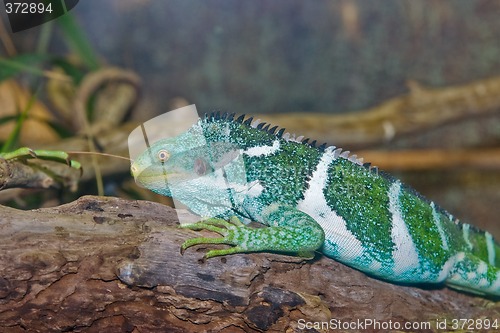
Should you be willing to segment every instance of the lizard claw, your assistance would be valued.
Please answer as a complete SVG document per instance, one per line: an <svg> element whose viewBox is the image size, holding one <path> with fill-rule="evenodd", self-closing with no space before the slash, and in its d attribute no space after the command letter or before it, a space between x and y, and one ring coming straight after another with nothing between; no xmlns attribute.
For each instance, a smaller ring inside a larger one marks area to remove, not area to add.
<svg viewBox="0 0 500 333"><path fill-rule="evenodd" d="M246 226L235 217L232 217L229 222L222 219L214 218L210 218L196 223L181 225L180 228L195 230L207 230L215 232L223 237L212 238L204 237L192 238L185 241L180 248L180 254L183 255L186 249L194 245L211 244L217 244L238 245L233 238L235 230L242 228L246 228ZM210 250L204 255L203 260L206 260L212 257L233 253L242 251L239 247L233 247L228 249L214 250Z"/></svg>

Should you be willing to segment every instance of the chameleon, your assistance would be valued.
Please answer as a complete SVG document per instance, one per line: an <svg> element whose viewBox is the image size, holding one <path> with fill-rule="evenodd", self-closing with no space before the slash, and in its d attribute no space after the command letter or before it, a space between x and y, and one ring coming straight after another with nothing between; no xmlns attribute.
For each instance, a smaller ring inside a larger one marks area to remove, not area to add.
<svg viewBox="0 0 500 333"><path fill-rule="evenodd" d="M194 245L207 244L227 244L231 247L207 251L205 258L239 253L260 252L275 252L312 258L317 252L367 274L393 283L414 284L443 284L456 289L474 294L500 296L500 247L489 232L480 230L469 224L460 222L452 215L405 184L347 151L296 136L249 117L230 114L211 113L203 116L185 132L175 137L164 138L152 143L131 162L131 173L138 184L163 196L169 196L183 203L193 212L205 219L196 223L182 224L182 228L213 231L221 237L199 237L186 240L181 247L181 252ZM252 221L265 225L262 229L247 225Z"/></svg>

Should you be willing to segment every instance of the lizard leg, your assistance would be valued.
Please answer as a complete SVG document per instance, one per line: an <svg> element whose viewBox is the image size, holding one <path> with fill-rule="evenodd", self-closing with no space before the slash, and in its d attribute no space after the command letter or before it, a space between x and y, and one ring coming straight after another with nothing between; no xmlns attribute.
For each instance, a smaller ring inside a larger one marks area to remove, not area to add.
<svg viewBox="0 0 500 333"><path fill-rule="evenodd" d="M208 244L223 244L225 243L225 239L223 237L219 238L213 238L200 237L196 238L192 238L188 240L185 241L182 245L180 251L182 255L186 249L190 247L195 245ZM204 257L207 258L207 255Z"/></svg>
<svg viewBox="0 0 500 333"><path fill-rule="evenodd" d="M181 225L180 228L183 228L193 230L209 230L217 233L225 237L220 238L210 238L202 237L194 238L187 240L182 244L181 249L181 255L188 248L195 245L208 244L234 244L225 238L229 234L229 230L239 227L244 227L237 217L232 217L229 222L222 219L216 218L211 218L194 223ZM212 255L206 255L204 259L215 256L214 253L219 253L224 250L213 250L208 252Z"/></svg>
<svg viewBox="0 0 500 333"><path fill-rule="evenodd" d="M188 240L181 245L181 252L193 245L208 244L228 244L234 247L220 250L210 250L204 257L208 258L230 254L263 251L293 253L309 258L314 257L314 251L321 247L324 241L324 232L320 225L308 215L290 206L276 205L271 205L261 214L262 220L269 227L263 228L251 228L244 225L238 220L234 218L229 222L218 219L211 219L183 227L196 230L205 229L217 232L224 237L218 238L196 238Z"/></svg>
<svg viewBox="0 0 500 333"><path fill-rule="evenodd" d="M466 291L477 294L490 294L500 296L500 268L494 266L469 253L461 252L454 256L454 262L446 279L445 283L449 286L453 288Z"/></svg>

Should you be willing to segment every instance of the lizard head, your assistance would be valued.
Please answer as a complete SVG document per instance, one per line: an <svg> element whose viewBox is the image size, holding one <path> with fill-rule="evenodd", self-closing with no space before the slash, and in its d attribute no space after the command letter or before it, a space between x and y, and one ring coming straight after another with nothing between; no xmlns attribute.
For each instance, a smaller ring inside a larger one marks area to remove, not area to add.
<svg viewBox="0 0 500 333"><path fill-rule="evenodd" d="M215 172L232 163L234 170L234 162L239 156L239 150L234 148L232 144L217 142L198 146L177 144L181 141L178 137L159 140L152 145L136 158L131 167L131 172L137 183L142 186L162 195L173 196L182 191L181 195L197 195L201 192L224 190L225 182L215 175L220 173Z"/></svg>
<svg viewBox="0 0 500 333"><path fill-rule="evenodd" d="M186 150L181 149L182 147L175 144L176 140L171 138L167 139L159 140L137 157L131 165L131 172L136 182L140 185L153 191L163 195L171 195L170 188L191 178L198 174L202 174L208 170L208 164L205 157L202 152L195 148Z"/></svg>

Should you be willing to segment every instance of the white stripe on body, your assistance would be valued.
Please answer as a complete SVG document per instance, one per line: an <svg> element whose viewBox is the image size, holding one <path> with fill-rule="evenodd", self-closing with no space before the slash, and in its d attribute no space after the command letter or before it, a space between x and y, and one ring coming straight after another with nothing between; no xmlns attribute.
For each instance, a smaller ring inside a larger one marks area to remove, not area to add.
<svg viewBox="0 0 500 333"><path fill-rule="evenodd" d="M434 221L439 233L441 239L441 243L444 250L449 250L448 242L447 241L447 237L442 225L438 212L436 210L434 202L431 202L432 213Z"/></svg>
<svg viewBox="0 0 500 333"><path fill-rule="evenodd" d="M471 249L473 248L473 246L469 239L469 235L470 231L469 232L470 226L470 225L466 223L465 223L462 225L463 237L466 243L470 250Z"/></svg>
<svg viewBox="0 0 500 333"><path fill-rule="evenodd" d="M257 157L268 156L273 154L280 150L280 141L277 139L273 141L273 145L271 146L261 146L251 147L243 151L244 154L250 157Z"/></svg>
<svg viewBox="0 0 500 333"><path fill-rule="evenodd" d="M492 236L489 232L485 232L485 237L487 249L488 256L488 260L489 264L495 266L496 255L495 250L495 246L494 241Z"/></svg>
<svg viewBox="0 0 500 333"><path fill-rule="evenodd" d="M304 199L298 202L297 208L311 216L314 220L318 222L325 232L325 239L339 247L338 248L341 261L353 261L357 258L363 255L364 250L363 245L347 228L346 221L334 211L329 206L324 195L324 190L328 177L328 168L332 161L335 160L334 153L334 147L327 147L319 162L308 183L308 188L304 194Z"/></svg>
<svg viewBox="0 0 500 333"><path fill-rule="evenodd" d="M399 275L419 267L419 257L414 243L402 215L400 207L401 204L399 198L401 191L401 183L397 181L392 184L388 193L389 203L389 210L392 215L392 228L391 235L394 246L393 254L394 266L394 274Z"/></svg>

